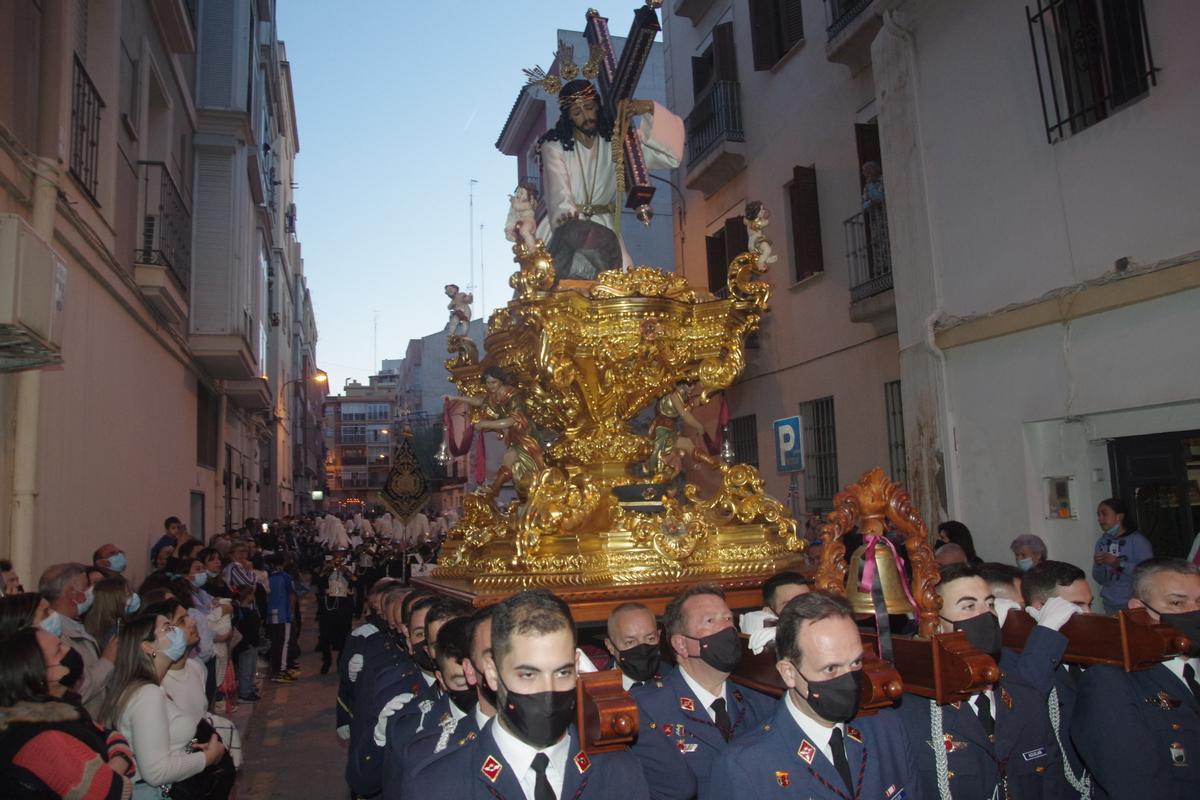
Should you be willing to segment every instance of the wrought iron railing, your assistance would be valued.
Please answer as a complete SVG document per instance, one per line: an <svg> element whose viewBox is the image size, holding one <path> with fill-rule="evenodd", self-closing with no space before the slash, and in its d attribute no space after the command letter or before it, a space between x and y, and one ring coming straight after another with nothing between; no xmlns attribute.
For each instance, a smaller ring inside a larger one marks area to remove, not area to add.
<svg viewBox="0 0 1200 800"><path fill-rule="evenodd" d="M893 282L886 208L884 202L869 206L845 221L844 226L850 281L851 302L856 302L893 288Z"/></svg>
<svg viewBox="0 0 1200 800"><path fill-rule="evenodd" d="M827 13L828 17L827 36L832 40L871 4L873 0L826 0Z"/></svg>
<svg viewBox="0 0 1200 800"><path fill-rule="evenodd" d="M143 222L141 247L134 256L138 263L159 265L167 268L181 290L186 294L190 288L192 224L191 213L164 162L140 161L139 166L143 188L143 201L141 218Z"/></svg>
<svg viewBox="0 0 1200 800"><path fill-rule="evenodd" d="M100 114L105 104L77 54L74 58L74 69L72 99L72 118L70 171L93 201L97 201L96 194L98 186L98 155L100 131Z"/></svg>
<svg viewBox="0 0 1200 800"><path fill-rule="evenodd" d="M687 166L695 164L722 142L745 142L740 105L740 92L739 83L735 81L715 81L700 95L686 120L687 150Z"/></svg>

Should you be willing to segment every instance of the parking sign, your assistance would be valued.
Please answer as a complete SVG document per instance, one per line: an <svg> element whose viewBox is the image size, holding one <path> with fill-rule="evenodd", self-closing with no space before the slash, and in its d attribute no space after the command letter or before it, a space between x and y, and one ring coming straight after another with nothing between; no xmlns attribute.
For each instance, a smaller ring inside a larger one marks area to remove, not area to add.
<svg viewBox="0 0 1200 800"><path fill-rule="evenodd" d="M795 472L804 470L803 457L802 429L799 415L774 421L774 430L777 472Z"/></svg>

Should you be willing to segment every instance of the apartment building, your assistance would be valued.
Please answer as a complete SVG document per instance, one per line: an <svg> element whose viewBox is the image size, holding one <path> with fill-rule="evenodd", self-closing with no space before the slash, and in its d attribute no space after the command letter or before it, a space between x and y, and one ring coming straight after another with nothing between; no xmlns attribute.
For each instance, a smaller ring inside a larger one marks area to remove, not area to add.
<svg viewBox="0 0 1200 800"><path fill-rule="evenodd" d="M777 257L765 276L772 285L771 307L760 332L748 342L746 370L727 394L732 416L729 431L738 461L757 464L770 492L808 514L829 510L835 492L877 464L901 480L907 478L895 301L887 233L889 206L881 196L865 203L863 164L880 161L885 185L891 165L881 155L877 94L869 50L857 45L862 34L844 15L852 4L803 0L677 0L663 5L662 20L668 106L686 119L687 153L673 180L683 189L675 202L677 262L692 283L723 294L730 260L748 247L744 218L747 202L760 201L772 214L767 232ZM805 468L796 496L789 493L790 475L776 470L772 421L799 415L803 421Z"/></svg>
<svg viewBox="0 0 1200 800"><path fill-rule="evenodd" d="M1041 0L1025 3L861 3L877 15L869 51L876 82L899 323L901 377L912 475L927 505L969 522L982 557L1008 561L1008 544L1017 533L1033 532L1048 542L1050 557L1089 565L1098 530L1094 510L1104 497L1121 497L1160 555L1186 555L1200 526L1200 374L1193 335L1200 323L1200 162L1193 156L1200 119L1200 56L1190 36L1200 22L1200 6L1185 0L1106 2L1091 0Z"/></svg>
<svg viewBox="0 0 1200 800"><path fill-rule="evenodd" d="M97 544L112 540L128 552L133 574L144 573L148 550L167 515L180 516L201 539L248 516L270 514L272 414L279 387L292 378L270 362L267 341L268 278L277 241L272 183L264 146L295 134L281 120L294 120L275 38L272 2L154 0L118 3L79 0L61 3L12 2L0 31L0 251L0 276L21 291L3 292L5 335L0 351L0 415L14 423L0 428L0 552L11 556L27 586L48 563L85 557ZM316 329L308 314L310 364Z"/></svg>
<svg viewBox="0 0 1200 800"><path fill-rule="evenodd" d="M341 394L325 398L323 409L323 427L325 458L325 488L324 509L337 512L362 512L383 507L382 493L391 470L394 444L402 432L397 392L393 382L388 379L363 384L357 381L348 381Z"/></svg>

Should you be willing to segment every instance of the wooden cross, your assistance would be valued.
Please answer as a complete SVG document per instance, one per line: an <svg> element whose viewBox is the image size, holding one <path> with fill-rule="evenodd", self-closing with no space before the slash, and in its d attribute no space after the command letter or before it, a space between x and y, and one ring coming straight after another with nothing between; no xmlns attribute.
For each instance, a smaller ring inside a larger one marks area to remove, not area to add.
<svg viewBox="0 0 1200 800"><path fill-rule="evenodd" d="M637 10L619 62L615 59L607 19L594 9L588 10L584 35L590 46L600 48L601 54L598 89L602 106L612 119L617 120L619 101L632 99L656 36L662 29L654 8L649 3ZM614 136L623 136L626 196L625 207L635 209L640 220L648 224L652 215L650 203L655 191L645 161L640 140L634 127L630 125L622 132L614 131Z"/></svg>

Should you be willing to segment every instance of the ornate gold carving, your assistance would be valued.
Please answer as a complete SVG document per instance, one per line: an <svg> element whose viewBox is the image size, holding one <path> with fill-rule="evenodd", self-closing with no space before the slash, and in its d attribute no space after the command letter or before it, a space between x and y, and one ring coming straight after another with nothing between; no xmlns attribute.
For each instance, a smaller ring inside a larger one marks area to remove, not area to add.
<svg viewBox="0 0 1200 800"><path fill-rule="evenodd" d="M759 577L794 563L805 545L781 503L766 495L762 479L752 466L721 467L722 488L715 498L701 498L693 485L663 500L663 513L645 513L619 507L611 488L643 480L634 470L649 457L654 440L629 426L633 417L684 382L696 382L703 398L732 384L744 365L743 338L758 325L770 293L753 254L740 255L730 267L730 297L721 299L690 286L683 276L643 266L604 272L593 282L556 282L553 262L542 241L531 250L518 243L513 249L519 268L510 279L515 298L491 316L482 360L463 350L447 366L464 397L483 398L482 375L487 367L501 367L524 400L525 411L543 449L544 461L517 500L501 511L481 497L467 497L464 517L452 532L436 576L469 579L479 589L516 589L527 586L615 585L716 576Z"/></svg>
<svg viewBox="0 0 1200 800"><path fill-rule="evenodd" d="M456 358L447 359L444 363L447 370L478 365L478 348L474 341L466 336L452 335L447 337L447 352L457 354Z"/></svg>
<svg viewBox="0 0 1200 800"><path fill-rule="evenodd" d="M892 481L877 467L863 474L856 484L848 486L834 497L835 509L826 515L827 522L821 528L823 545L816 583L817 588L844 596L847 570L842 535L856 527L865 536L885 534L889 526L903 534L905 547L912 570L913 582L912 590L920 613L919 634L929 638L936 629L942 602L935 589L939 576L925 523L913 506L909 495L902 485Z"/></svg>

